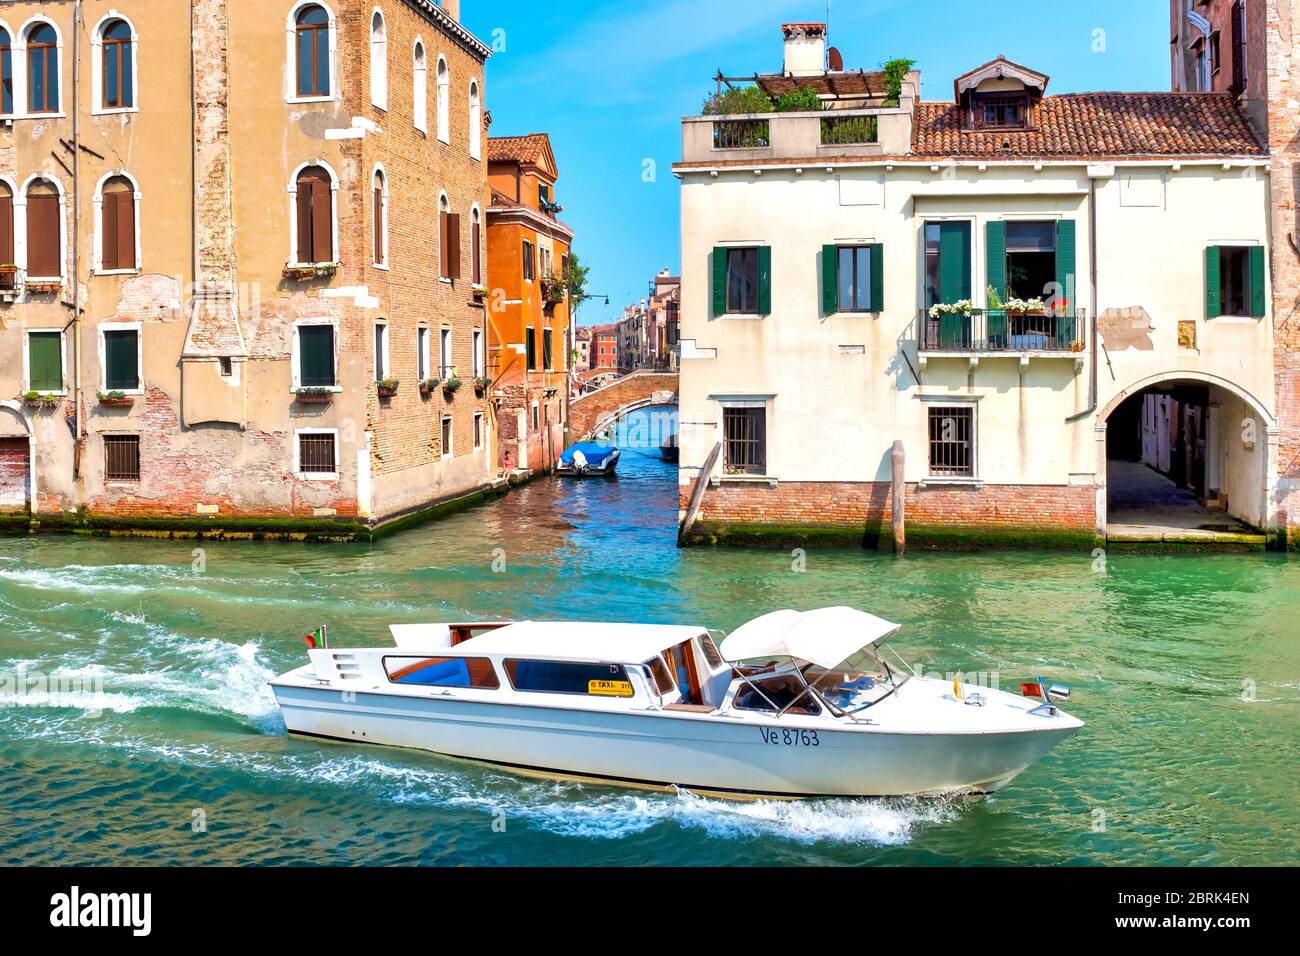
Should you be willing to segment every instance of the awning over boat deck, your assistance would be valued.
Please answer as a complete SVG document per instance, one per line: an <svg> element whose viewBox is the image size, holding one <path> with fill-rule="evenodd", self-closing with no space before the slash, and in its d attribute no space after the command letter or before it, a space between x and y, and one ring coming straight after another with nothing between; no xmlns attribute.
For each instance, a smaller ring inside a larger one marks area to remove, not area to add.
<svg viewBox="0 0 1300 956"><path fill-rule="evenodd" d="M725 639L719 651L731 663L762 658L791 657L829 669L837 667L863 648L881 642L896 633L902 627L868 613L847 607L834 607L806 612L781 610L762 616L738 628Z"/></svg>

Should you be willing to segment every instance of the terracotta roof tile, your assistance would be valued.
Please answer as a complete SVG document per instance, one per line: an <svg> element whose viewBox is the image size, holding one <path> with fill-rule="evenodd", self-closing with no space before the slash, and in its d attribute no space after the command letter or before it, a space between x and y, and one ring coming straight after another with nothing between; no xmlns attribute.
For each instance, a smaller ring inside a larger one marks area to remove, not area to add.
<svg viewBox="0 0 1300 956"><path fill-rule="evenodd" d="M1229 94L1143 93L1106 92L1044 97L1035 109L1037 128L1025 131L963 131L961 111L955 103L919 102L916 107L913 134L913 154L919 157L976 158L1068 157L1075 158L1142 156L1261 156L1267 154Z"/></svg>
<svg viewBox="0 0 1300 956"><path fill-rule="evenodd" d="M530 134L525 136L489 137L489 161L513 161L528 165L539 165L547 147L547 134Z"/></svg>

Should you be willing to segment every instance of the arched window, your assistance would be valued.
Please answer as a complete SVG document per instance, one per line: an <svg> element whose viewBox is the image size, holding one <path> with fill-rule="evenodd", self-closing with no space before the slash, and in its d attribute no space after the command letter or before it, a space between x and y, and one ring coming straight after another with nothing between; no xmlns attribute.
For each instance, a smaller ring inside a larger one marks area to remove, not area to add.
<svg viewBox="0 0 1300 956"><path fill-rule="evenodd" d="M130 109L135 106L134 73L134 48L132 27L122 19L109 20L102 28L100 36L102 46L101 77L102 89L101 108L105 110Z"/></svg>
<svg viewBox="0 0 1300 956"><path fill-rule="evenodd" d="M14 238L14 194L8 183L0 182L0 288L13 289L16 258Z"/></svg>
<svg viewBox="0 0 1300 956"><path fill-rule="evenodd" d="M439 228L440 276L444 279L454 280L460 277L460 234L459 215L453 214L448 200L445 194L439 199Z"/></svg>
<svg viewBox="0 0 1300 956"><path fill-rule="evenodd" d="M482 270L481 261L482 257L481 236L481 217L480 210L476 207L472 210L471 229L472 281L475 285L482 285Z"/></svg>
<svg viewBox="0 0 1300 956"><path fill-rule="evenodd" d="M469 89L469 147L471 159L481 159L482 122L481 100L477 80L472 80Z"/></svg>
<svg viewBox="0 0 1300 956"><path fill-rule="evenodd" d="M370 81L372 105L383 110L387 110L387 83L388 75L386 25L382 14L377 8L373 14L371 24L370 49Z"/></svg>
<svg viewBox="0 0 1300 956"><path fill-rule="evenodd" d="M381 169L377 169L374 174L372 200L373 263L378 266L385 266L389 263L387 257L388 247L388 214L387 210L388 194L385 174Z"/></svg>
<svg viewBox="0 0 1300 956"><path fill-rule="evenodd" d="M139 267L137 257L137 235L136 192L134 184L124 176L115 176L105 181L97 200L100 206L99 215L99 248L100 268L104 271L134 271Z"/></svg>
<svg viewBox="0 0 1300 956"><path fill-rule="evenodd" d="M334 262L334 211L333 178L327 170L320 166L311 165L302 169L295 181L296 250L297 262L301 264L325 264Z"/></svg>
<svg viewBox="0 0 1300 956"><path fill-rule="evenodd" d="M413 95L413 122L416 129L427 134L427 65L425 48L422 42L417 40L414 48Z"/></svg>
<svg viewBox="0 0 1300 956"><path fill-rule="evenodd" d="M300 97L322 97L331 95L330 40L330 16L323 7L313 4L302 7L295 20L296 93Z"/></svg>
<svg viewBox="0 0 1300 956"><path fill-rule="evenodd" d="M437 138L445 143L450 143L450 81L449 70L445 59L440 56L437 65Z"/></svg>
<svg viewBox="0 0 1300 956"><path fill-rule="evenodd" d="M54 27L47 23L36 23L27 33L29 113L59 113L60 74L59 69L58 35Z"/></svg>
<svg viewBox="0 0 1300 956"><path fill-rule="evenodd" d="M11 115L14 109L13 100L13 62L12 39L7 30L0 28L0 114Z"/></svg>
<svg viewBox="0 0 1300 956"><path fill-rule="evenodd" d="M27 256L26 271L29 278L53 279L62 277L61 209L60 194L55 184L46 179L36 179L28 188L26 196L26 234Z"/></svg>

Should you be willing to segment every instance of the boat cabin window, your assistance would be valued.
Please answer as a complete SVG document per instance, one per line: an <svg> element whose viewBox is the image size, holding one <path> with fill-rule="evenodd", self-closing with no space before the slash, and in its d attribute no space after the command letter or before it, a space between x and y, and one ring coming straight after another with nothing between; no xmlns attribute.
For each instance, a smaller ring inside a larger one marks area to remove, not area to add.
<svg viewBox="0 0 1300 956"><path fill-rule="evenodd" d="M661 694L671 694L675 689L672 677L662 657L657 655L655 657L647 661L643 665L652 673L657 690Z"/></svg>
<svg viewBox="0 0 1300 956"><path fill-rule="evenodd" d="M872 654L865 653L832 671L810 665L803 670L804 677L834 710L849 714L868 708L892 694L906 680L907 676L894 673Z"/></svg>
<svg viewBox="0 0 1300 956"><path fill-rule="evenodd" d="M506 660L505 668L514 689L520 691L606 697L630 698L635 695L624 666L617 664L545 661L541 660Z"/></svg>
<svg viewBox="0 0 1300 956"><path fill-rule="evenodd" d="M724 662L711 635L706 633L699 636L698 641L701 649L711 670L723 666Z"/></svg>
<svg viewBox="0 0 1300 956"><path fill-rule="evenodd" d="M485 689L498 689L501 684L489 658L447 658L385 657L384 662L385 669L391 683L410 686L449 687Z"/></svg>
<svg viewBox="0 0 1300 956"><path fill-rule="evenodd" d="M821 710L812 691L808 691L803 683L794 674L783 674L753 679L742 683L736 694L733 705L737 709L770 712L774 713L787 708L786 713L804 715L819 715Z"/></svg>
<svg viewBox="0 0 1300 956"><path fill-rule="evenodd" d="M700 705L704 703L692 643L688 640L664 652L670 668L682 694L682 703Z"/></svg>

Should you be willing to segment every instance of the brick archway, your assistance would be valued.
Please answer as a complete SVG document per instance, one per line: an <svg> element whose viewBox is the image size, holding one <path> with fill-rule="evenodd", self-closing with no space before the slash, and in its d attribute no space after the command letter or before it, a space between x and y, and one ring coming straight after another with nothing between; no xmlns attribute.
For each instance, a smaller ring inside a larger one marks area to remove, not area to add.
<svg viewBox="0 0 1300 956"><path fill-rule="evenodd" d="M644 371L632 373L606 386L572 401L569 411L570 433L573 441L588 440L602 427L637 409L654 405L678 405L679 377L677 373Z"/></svg>

